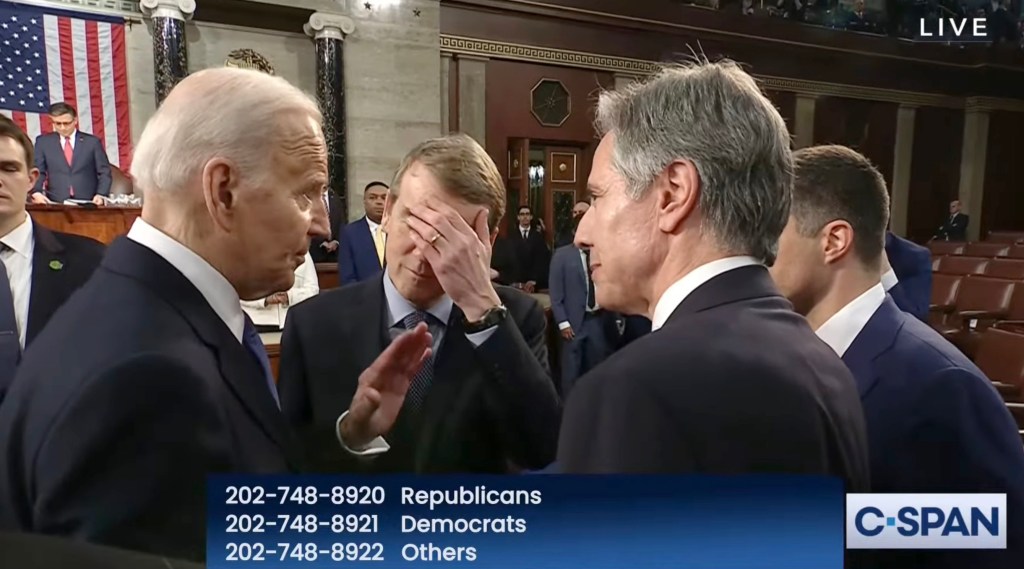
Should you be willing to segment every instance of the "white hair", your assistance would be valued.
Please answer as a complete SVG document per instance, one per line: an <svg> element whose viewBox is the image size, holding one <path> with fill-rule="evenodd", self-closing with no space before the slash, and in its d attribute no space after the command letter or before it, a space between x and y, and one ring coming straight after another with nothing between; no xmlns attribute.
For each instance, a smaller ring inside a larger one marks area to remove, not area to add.
<svg viewBox="0 0 1024 569"><path fill-rule="evenodd" d="M307 95L281 78L252 70L225 67L203 70L186 77L174 89L149 121L136 147L131 169L136 185L145 193L183 190L198 176L209 161L218 157L233 161L243 178L259 179L266 174L272 151L281 144L282 125L308 117L320 126L322 119L317 103Z"/></svg>
<svg viewBox="0 0 1024 569"><path fill-rule="evenodd" d="M666 68L646 82L633 83L625 89L601 93L597 109L596 126L601 136L613 132L615 139L612 160L613 167L626 180L628 196L640 200L654 181L673 161L683 159L692 162L699 174L701 189L699 204L702 218L702 229L722 247L731 252L752 255L771 265L776 255L778 238L787 222L793 182L793 167L787 127L778 112L761 92L753 78L732 61L709 63L705 60Z"/></svg>

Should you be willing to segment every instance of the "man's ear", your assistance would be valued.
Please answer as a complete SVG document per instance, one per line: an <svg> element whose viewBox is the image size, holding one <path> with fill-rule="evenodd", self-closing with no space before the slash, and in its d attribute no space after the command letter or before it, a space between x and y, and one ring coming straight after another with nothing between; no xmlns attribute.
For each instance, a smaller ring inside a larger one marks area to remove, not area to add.
<svg viewBox="0 0 1024 569"><path fill-rule="evenodd" d="M671 163L655 182L653 190L657 192L656 214L658 226L661 231L668 233L674 233L679 227L695 210L699 201L700 187L700 181L699 174L694 164L687 160L678 160Z"/></svg>
<svg viewBox="0 0 1024 569"><path fill-rule="evenodd" d="M852 226L846 220L835 220L825 225L821 232L823 254L823 258L826 264L830 264L838 261L844 258L853 251L854 243L854 232Z"/></svg>
<svg viewBox="0 0 1024 569"><path fill-rule="evenodd" d="M30 190L29 188L29 193L31 193L31 188L35 186L40 174L38 168L30 167L28 172L29 184Z"/></svg>
<svg viewBox="0 0 1024 569"><path fill-rule="evenodd" d="M235 216L239 203L240 177L238 171L230 161L220 158L216 158L207 163L204 167L202 173L202 184L205 203L215 225L226 231L231 231L235 223Z"/></svg>

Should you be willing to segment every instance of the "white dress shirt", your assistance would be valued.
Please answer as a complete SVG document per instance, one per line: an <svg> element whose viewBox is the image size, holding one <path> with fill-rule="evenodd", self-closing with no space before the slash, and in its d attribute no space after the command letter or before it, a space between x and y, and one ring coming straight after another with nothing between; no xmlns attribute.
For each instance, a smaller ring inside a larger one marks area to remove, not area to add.
<svg viewBox="0 0 1024 569"><path fill-rule="evenodd" d="M873 315L885 300L886 294L884 286L880 283L873 286L845 306L820 326L816 332L819 338L827 344L836 352L838 356L842 357Z"/></svg>
<svg viewBox="0 0 1024 569"><path fill-rule="evenodd" d="M238 341L242 342L244 323L244 315L237 292L221 273L196 253L146 222L141 218L137 218L126 237L148 248L164 259L187 278L195 286Z"/></svg>
<svg viewBox="0 0 1024 569"><path fill-rule="evenodd" d="M288 301L287 305L277 303L268 305L265 298L252 301L241 301L242 308L255 325L268 326L276 326L283 329L289 308L307 299L317 295L320 290L314 262L311 256L307 251L304 262L295 270L295 280L293 286L287 291Z"/></svg>
<svg viewBox="0 0 1024 569"><path fill-rule="evenodd" d="M33 224L30 216L26 214L24 221L7 234L0 238L0 242L5 246L0 254L0 259L5 265L9 283L13 298L15 319L18 329L21 348L25 349L33 267L32 263L34 251L34 245Z"/></svg>
<svg viewBox="0 0 1024 569"><path fill-rule="evenodd" d="M365 218L368 225L371 236L374 236L376 233L380 224L375 222L367 216Z"/></svg>
<svg viewBox="0 0 1024 569"><path fill-rule="evenodd" d="M67 141L69 141L73 151L75 148L76 142L76 138L78 133L77 129L71 133L71 135L67 138L60 136L60 142L62 151Z"/></svg>
<svg viewBox="0 0 1024 569"><path fill-rule="evenodd" d="M881 282L886 292L890 291L899 281L894 270L890 268L881 277Z"/></svg>
<svg viewBox="0 0 1024 569"><path fill-rule="evenodd" d="M700 266L684 276L669 287L657 302L652 319L652 332L659 330L679 305L696 289L713 278L729 271L747 266L763 264L758 260L749 256L733 256L713 261Z"/></svg>

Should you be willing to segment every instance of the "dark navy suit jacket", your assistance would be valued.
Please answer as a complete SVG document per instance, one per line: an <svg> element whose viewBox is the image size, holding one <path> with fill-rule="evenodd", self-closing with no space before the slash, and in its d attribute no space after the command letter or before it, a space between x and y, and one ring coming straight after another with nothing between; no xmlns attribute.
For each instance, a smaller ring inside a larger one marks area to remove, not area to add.
<svg viewBox="0 0 1024 569"><path fill-rule="evenodd" d="M899 310L890 297L885 300L842 357L856 380L867 422L871 468L871 491L881 493L1007 493L1009 550L913 551L878 551L862 554L873 560L856 566L911 569L1021 568L1020 560L1024 558L1024 448L1012 418L1002 400L985 375L959 351L930 327Z"/></svg>
<svg viewBox="0 0 1024 569"><path fill-rule="evenodd" d="M888 291L899 308L913 315L922 321L927 322L930 304L932 281L931 256L929 249L888 232L887 231L885 248L890 264L899 280L898 284Z"/></svg>
<svg viewBox="0 0 1024 569"><path fill-rule="evenodd" d="M338 266L341 284L349 284L361 281L380 274L382 268L377 256L376 249L367 219L364 217L345 226L341 233L339 244Z"/></svg>
<svg viewBox="0 0 1024 569"><path fill-rule="evenodd" d="M97 137L78 131L75 135L74 151L71 166L65 158L60 135L55 133L38 136L35 145L36 166L40 171L40 176L32 192L43 191L45 186L48 197L52 200L60 202L71 197L69 189L74 188L74 199L90 200L95 195L108 196L112 181L109 161L102 143Z"/></svg>
<svg viewBox="0 0 1024 569"><path fill-rule="evenodd" d="M122 238L114 242L90 280L57 312L24 357L0 410L0 529L49 534L191 560L205 558L206 478L211 472L284 473L302 468L299 451L267 385L260 364L240 343L193 284L162 257L134 241Z"/></svg>

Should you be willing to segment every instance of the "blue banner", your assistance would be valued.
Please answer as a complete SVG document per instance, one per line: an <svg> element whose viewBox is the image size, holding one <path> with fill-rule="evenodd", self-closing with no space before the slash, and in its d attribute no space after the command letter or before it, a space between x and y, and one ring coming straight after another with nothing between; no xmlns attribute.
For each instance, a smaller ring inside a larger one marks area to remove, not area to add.
<svg viewBox="0 0 1024 569"><path fill-rule="evenodd" d="M599 476L538 475L530 476L211 476L208 483L207 563L210 569L363 567L422 567L445 563L489 569L645 569L649 568L838 569L843 568L845 495L841 480L816 477Z"/></svg>

